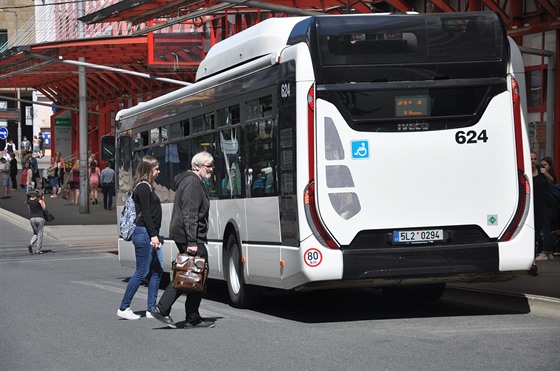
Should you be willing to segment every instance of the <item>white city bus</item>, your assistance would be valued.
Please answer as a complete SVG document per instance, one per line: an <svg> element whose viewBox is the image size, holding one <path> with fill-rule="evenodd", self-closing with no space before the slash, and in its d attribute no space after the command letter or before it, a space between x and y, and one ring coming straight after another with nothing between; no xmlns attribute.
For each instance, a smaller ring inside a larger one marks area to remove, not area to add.
<svg viewBox="0 0 560 371"><path fill-rule="evenodd" d="M399 288L421 287L426 295L439 298L446 283L508 280L531 267L534 249L529 150L523 110L524 73L520 53L494 12L468 13L347 15L268 19L215 45L198 68L196 83L118 113L116 168L118 175L118 214L122 208L138 159L149 153L159 159L161 172L155 189L163 204L162 235L167 236L175 189L174 176L190 167L192 155L204 149L215 157L214 177L207 183L211 199L209 241L210 278L226 281L233 306L248 307L264 288L304 290L344 287L377 287L393 293ZM119 240L119 259L124 266L135 265L133 244ZM170 239L162 246L167 270L177 251Z"/></svg>

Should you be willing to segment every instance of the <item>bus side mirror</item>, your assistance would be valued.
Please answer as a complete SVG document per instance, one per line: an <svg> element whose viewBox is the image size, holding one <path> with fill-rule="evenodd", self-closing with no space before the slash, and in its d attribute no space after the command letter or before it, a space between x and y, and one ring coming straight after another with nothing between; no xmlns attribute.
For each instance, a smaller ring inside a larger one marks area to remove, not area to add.
<svg viewBox="0 0 560 371"><path fill-rule="evenodd" d="M101 151L100 149L101 156L101 160L106 161L112 161L114 164L115 156L115 136L110 135L106 135L101 138Z"/></svg>

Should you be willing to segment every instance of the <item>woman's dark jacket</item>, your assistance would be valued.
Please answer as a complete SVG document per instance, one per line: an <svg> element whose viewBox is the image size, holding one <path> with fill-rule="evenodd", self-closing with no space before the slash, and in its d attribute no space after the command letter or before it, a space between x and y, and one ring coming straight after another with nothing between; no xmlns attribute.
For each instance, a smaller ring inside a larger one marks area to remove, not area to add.
<svg viewBox="0 0 560 371"><path fill-rule="evenodd" d="M137 220L136 225L146 227L148 233L150 237L159 236L158 230L159 231L161 227L162 213L161 203L159 198L147 182L139 182L134 191L134 199L137 216Z"/></svg>

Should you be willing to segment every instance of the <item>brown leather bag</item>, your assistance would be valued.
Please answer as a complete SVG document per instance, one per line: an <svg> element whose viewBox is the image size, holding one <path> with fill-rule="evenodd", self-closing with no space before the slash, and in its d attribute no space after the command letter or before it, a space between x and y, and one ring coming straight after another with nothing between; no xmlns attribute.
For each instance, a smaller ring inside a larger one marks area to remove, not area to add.
<svg viewBox="0 0 560 371"><path fill-rule="evenodd" d="M202 292L204 288L208 272L205 259L201 257L179 253L177 255L176 260L173 264L173 287L178 290L192 292Z"/></svg>

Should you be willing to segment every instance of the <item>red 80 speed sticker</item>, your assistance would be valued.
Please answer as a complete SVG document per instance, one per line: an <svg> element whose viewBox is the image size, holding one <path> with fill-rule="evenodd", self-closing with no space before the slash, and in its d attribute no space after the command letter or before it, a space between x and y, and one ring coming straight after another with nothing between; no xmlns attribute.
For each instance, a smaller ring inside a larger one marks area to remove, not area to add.
<svg viewBox="0 0 560 371"><path fill-rule="evenodd" d="M304 254L304 258L305 264L311 267L315 267L319 265L322 261L322 256L321 252L317 249L316 248L312 248L307 250Z"/></svg>

